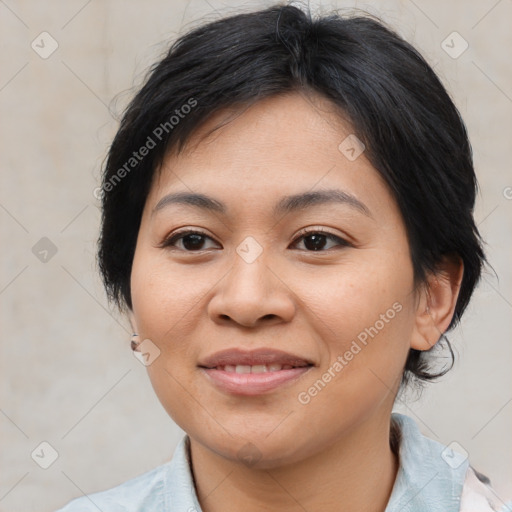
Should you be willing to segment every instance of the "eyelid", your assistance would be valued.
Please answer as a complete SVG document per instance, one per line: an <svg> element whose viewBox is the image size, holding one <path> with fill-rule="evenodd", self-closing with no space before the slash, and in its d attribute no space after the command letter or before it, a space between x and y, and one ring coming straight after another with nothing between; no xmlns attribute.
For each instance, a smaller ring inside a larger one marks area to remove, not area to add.
<svg viewBox="0 0 512 512"><path fill-rule="evenodd" d="M304 235L320 233L320 234L329 235L343 239L342 235L338 235L330 231L323 227L319 226L309 226L307 227L302 229L297 233L297 237L295 239L300 236L304 236Z"/></svg>
<svg viewBox="0 0 512 512"><path fill-rule="evenodd" d="M181 230L176 231L169 235L165 237L161 243L156 246L162 248L172 247L173 243L183 237L190 234L198 234L215 241L212 236L205 232L197 228L184 228ZM202 252L200 251L184 251L187 252Z"/></svg>

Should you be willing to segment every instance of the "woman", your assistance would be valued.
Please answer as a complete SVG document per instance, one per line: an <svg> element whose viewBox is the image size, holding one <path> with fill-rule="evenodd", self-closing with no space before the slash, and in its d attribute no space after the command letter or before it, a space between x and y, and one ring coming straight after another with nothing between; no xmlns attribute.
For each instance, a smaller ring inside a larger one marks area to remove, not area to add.
<svg viewBox="0 0 512 512"><path fill-rule="evenodd" d="M421 435L413 419L391 412L397 393L407 385L434 379L449 368L433 368L432 350L460 320L486 261L472 214L477 186L466 130L458 112L432 69L408 43L374 19L331 16L315 19L292 6L279 6L227 18L202 26L179 39L153 70L125 113L109 153L102 184L103 217L98 259L109 297L128 315L135 334L131 344L147 368L154 390L169 415L186 433L170 462L117 487L74 500L60 511L259 511L263 510L440 511L510 511L463 455Z"/></svg>

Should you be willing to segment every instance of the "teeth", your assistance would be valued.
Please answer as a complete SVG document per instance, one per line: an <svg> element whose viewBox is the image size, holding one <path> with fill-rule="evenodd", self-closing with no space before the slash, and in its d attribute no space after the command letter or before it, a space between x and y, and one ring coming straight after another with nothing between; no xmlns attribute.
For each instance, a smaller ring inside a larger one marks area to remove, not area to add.
<svg viewBox="0 0 512 512"><path fill-rule="evenodd" d="M233 373L245 374L250 373L263 373L283 370L295 368L291 365L271 364L266 365L226 365L217 367L217 370L226 371L224 372Z"/></svg>
<svg viewBox="0 0 512 512"><path fill-rule="evenodd" d="M268 371L267 366L265 365L255 365L251 367L251 373L263 373Z"/></svg>

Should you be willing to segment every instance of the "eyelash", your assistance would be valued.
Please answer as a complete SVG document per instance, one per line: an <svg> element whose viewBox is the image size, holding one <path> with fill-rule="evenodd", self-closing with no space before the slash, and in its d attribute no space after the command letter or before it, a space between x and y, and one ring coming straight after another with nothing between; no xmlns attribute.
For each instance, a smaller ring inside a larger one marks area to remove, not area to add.
<svg viewBox="0 0 512 512"><path fill-rule="evenodd" d="M336 242L343 247L347 247L351 245L349 242L340 237L321 228L316 228L312 229L304 228L299 234L292 243L292 245L296 245L301 240L311 235L317 234L325 236L329 240ZM174 243L188 235L195 234L200 235L206 238L209 238L213 240L210 236L203 232L198 230L183 230L185 231L178 232L166 238L158 247L172 249ZM200 253L205 251L205 249L200 249L196 251L181 249L177 249L184 252L191 253ZM330 250L326 250L314 251L303 250L306 252L325 252Z"/></svg>

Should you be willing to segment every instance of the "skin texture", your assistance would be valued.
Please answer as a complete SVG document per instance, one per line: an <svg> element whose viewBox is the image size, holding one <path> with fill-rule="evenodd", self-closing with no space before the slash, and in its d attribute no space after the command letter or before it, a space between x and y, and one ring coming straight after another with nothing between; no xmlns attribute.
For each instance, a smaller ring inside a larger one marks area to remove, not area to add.
<svg viewBox="0 0 512 512"><path fill-rule="evenodd" d="M147 369L155 392L168 414L190 435L192 464L199 500L204 511L301 510L352 510L383 511L389 498L399 464L389 445L390 414L409 348L425 350L434 345L451 320L463 271L461 263L446 259L424 285L415 287L406 231L397 204L364 153L352 162L337 147L352 131L326 99L295 93L260 101L205 138L207 131L226 119L223 111L199 129L182 154L169 153L152 185L142 217L131 276L133 307L129 317L134 331L157 346L161 353ZM216 389L197 366L199 361L220 350L237 347L247 349L272 347L312 360L315 366L298 379L260 396L237 396ZM354 196L368 208L369 216L347 204L327 203L275 217L271 209L284 195L336 188ZM353 341L398 302L400 309L325 386L305 404L298 400L351 346ZM203 193L227 205L227 215L173 203L152 215L153 207L169 192ZM179 239L172 246L160 247L163 241L182 227L205 232L201 251ZM314 252L311 238L301 238L303 227L317 233L319 227L342 240L324 239L323 249ZM247 237L255 239L263 252L250 264L236 250ZM244 463L238 452L245 446L255 456L250 464Z"/></svg>

